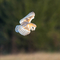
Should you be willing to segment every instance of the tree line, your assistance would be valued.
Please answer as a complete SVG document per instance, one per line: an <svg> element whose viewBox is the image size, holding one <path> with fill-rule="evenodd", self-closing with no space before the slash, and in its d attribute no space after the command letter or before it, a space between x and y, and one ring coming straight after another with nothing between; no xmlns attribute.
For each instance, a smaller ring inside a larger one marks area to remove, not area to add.
<svg viewBox="0 0 60 60"><path fill-rule="evenodd" d="M27 52L28 50L28 52L33 51L39 51L37 50L42 51L60 51L60 0L0 0L0 53L9 53L13 52L12 53L23 51ZM37 25L36 31L32 32L29 35L24 37L25 36L20 35L20 34L15 32L15 26L18 25L19 25L19 20L21 19L25 16L30 12L33 11L34 11L36 15L34 20L31 21Z"/></svg>

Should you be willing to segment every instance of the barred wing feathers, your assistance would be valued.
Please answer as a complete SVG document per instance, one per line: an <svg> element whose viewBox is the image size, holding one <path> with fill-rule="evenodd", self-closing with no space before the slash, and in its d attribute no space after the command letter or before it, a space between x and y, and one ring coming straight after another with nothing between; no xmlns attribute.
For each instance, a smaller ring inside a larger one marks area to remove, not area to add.
<svg viewBox="0 0 60 60"><path fill-rule="evenodd" d="M18 33L18 31L21 35L25 36L31 33L30 32L30 31L26 29L24 29L21 25L17 25L15 29L16 32Z"/></svg>
<svg viewBox="0 0 60 60"><path fill-rule="evenodd" d="M19 21L20 25L21 24L24 22L29 22L29 24L32 20L33 18L34 20L35 13L34 12L30 12L30 13Z"/></svg>

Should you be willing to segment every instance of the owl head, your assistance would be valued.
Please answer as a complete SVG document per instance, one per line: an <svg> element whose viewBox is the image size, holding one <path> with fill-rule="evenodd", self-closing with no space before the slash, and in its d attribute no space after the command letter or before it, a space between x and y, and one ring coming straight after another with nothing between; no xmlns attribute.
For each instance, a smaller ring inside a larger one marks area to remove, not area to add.
<svg viewBox="0 0 60 60"><path fill-rule="evenodd" d="M32 26L30 30L34 31L36 28L37 27Z"/></svg>
<svg viewBox="0 0 60 60"><path fill-rule="evenodd" d="M30 30L33 31L35 30L37 26L33 23L30 23L29 26Z"/></svg>

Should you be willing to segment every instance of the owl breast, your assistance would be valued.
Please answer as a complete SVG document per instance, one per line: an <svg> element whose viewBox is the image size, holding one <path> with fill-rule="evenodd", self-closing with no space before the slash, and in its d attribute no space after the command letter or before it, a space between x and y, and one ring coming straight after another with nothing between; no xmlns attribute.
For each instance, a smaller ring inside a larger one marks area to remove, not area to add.
<svg viewBox="0 0 60 60"><path fill-rule="evenodd" d="M27 31L29 30L22 28L24 27L20 25L18 29L18 30L20 34L25 36L31 33L29 32L31 31Z"/></svg>

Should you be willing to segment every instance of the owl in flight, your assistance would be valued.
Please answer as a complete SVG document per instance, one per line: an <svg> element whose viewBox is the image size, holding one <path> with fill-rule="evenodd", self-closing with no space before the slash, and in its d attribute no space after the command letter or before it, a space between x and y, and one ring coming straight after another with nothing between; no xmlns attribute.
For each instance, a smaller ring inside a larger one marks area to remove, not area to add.
<svg viewBox="0 0 60 60"><path fill-rule="evenodd" d="M30 13L19 21L19 23L22 25L17 25L15 28L15 30L16 32L21 34L21 35L25 36L29 34L30 34L30 32L35 30L37 26L33 23L31 23L32 19L34 19L35 13L34 12L30 12Z"/></svg>

